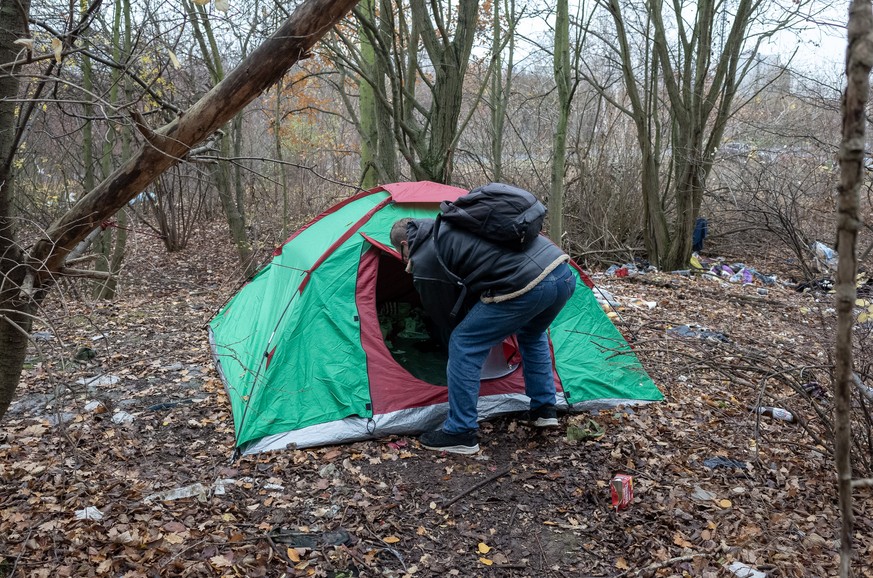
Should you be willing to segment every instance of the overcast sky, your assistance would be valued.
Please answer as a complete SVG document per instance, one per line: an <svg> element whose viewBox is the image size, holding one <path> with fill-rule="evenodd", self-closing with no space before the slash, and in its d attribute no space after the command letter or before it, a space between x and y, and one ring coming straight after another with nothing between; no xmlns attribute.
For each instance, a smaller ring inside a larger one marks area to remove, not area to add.
<svg viewBox="0 0 873 578"><path fill-rule="evenodd" d="M844 71L847 42L845 25L848 17L848 2L837 1L808 23L804 30L781 33L770 42L762 44L760 51L763 54L777 54L786 59L797 49L793 63L795 68L808 73L820 72L826 75L833 71L840 73Z"/></svg>

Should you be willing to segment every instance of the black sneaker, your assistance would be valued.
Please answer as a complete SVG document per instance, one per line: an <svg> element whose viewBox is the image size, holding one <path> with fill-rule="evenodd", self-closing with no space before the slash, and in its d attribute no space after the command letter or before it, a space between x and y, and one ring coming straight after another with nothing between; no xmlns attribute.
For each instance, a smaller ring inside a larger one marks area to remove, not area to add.
<svg viewBox="0 0 873 578"><path fill-rule="evenodd" d="M426 432L419 437L419 441L424 448L432 450L461 454L474 454L480 450L478 443L476 431L471 431L455 434L445 432L441 429L436 431Z"/></svg>
<svg viewBox="0 0 873 578"><path fill-rule="evenodd" d="M541 428L552 427L557 427L559 424L557 417L556 407L553 405L544 405L529 411L529 421L532 426Z"/></svg>

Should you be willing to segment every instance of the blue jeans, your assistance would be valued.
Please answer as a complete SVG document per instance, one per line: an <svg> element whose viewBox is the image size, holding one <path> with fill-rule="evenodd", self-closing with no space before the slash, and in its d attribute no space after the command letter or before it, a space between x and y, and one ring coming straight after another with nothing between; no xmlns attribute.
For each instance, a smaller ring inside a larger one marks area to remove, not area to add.
<svg viewBox="0 0 873 578"><path fill-rule="evenodd" d="M569 266L564 262L531 290L520 296L500 303L476 303L452 333L449 342L449 358L447 367L449 414L441 429L448 433L459 433L477 429L477 403L479 398L480 374L485 360L491 348L515 333L522 358L526 394L531 400L530 405L532 409L556 403L556 390L553 377L551 353L546 331L575 290L576 280Z"/></svg>

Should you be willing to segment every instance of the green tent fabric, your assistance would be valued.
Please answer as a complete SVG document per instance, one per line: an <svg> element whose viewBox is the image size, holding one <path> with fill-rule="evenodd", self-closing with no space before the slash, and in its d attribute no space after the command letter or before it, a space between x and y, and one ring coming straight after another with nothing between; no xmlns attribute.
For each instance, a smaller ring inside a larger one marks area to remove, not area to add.
<svg viewBox="0 0 873 578"><path fill-rule="evenodd" d="M440 200L454 200L466 190L427 182L385 184L339 203L299 230L274 252L272 260L225 305L208 326L212 352L231 403L238 451L250 453L293 446L305 447L372 438L396 433L413 434L438 426L447 411L447 388L418 379L395 359L380 330L379 310L399 302L414 305L417 295L388 239L391 225L402 217L434 217ZM660 400L662 396L614 325L601 309L583 272L576 270L581 281L574 296L550 328L560 405L575 410L599 406ZM479 412L482 419L527 408L518 356L511 339L489 358L482 380Z"/></svg>

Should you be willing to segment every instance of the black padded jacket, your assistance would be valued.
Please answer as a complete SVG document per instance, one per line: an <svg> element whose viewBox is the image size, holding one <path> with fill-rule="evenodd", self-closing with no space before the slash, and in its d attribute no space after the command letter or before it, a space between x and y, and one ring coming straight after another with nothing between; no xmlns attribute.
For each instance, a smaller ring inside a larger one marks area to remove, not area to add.
<svg viewBox="0 0 873 578"><path fill-rule="evenodd" d="M549 239L541 235L522 251L516 251L502 247L479 237L473 233L444 222L439 222L437 243L434 243L435 219L418 219L410 222L407 231L410 253L409 271L413 274L413 282L427 312L444 332L450 332L477 300L487 303L505 301L526 293L569 257ZM437 246L442 262L437 258ZM456 309L456 316L450 314ZM459 298L462 302L457 309Z"/></svg>

